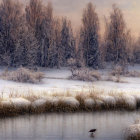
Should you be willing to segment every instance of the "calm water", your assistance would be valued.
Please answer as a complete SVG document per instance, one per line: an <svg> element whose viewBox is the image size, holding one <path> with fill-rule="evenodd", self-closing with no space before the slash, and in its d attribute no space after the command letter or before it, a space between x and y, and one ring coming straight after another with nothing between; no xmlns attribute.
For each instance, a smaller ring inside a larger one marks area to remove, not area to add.
<svg viewBox="0 0 140 140"><path fill-rule="evenodd" d="M138 119L140 116L139 112L99 112L101 113L95 112L97 113L89 113L61 114L47 114L43 115L27 116L22 116L14 118L0 119L0 140L92 140L93 138L89 137L88 131L92 128L94 128L99 129L98 130L94 139L94 140L122 140L123 138L123 134L124 130L126 127L134 122L134 120Z"/></svg>

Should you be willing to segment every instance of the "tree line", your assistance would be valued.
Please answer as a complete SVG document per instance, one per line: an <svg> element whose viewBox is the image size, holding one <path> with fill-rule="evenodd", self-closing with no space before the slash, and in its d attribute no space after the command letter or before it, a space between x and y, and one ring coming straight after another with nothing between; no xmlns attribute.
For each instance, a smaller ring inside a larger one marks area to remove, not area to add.
<svg viewBox="0 0 140 140"><path fill-rule="evenodd" d="M109 19L105 19L105 33L102 39L99 33L100 31L100 24L99 20L98 15L94 6L92 3L88 3L86 7L83 11L82 20L82 25L79 30L78 34L75 35L70 20L65 17L55 17L53 7L50 2L46 5L43 4L41 0L30 0L28 6L27 4L25 8L19 1L11 0L3 0L0 4L0 65L12 67L25 66L53 67L69 66L69 62L73 62L75 66L80 67L85 66L94 68L98 68L102 66L103 62L112 62L116 64L126 65L128 63L140 63L140 38L135 41L132 37L130 30L128 30L124 19L122 11L115 5L112 6L112 11Z"/></svg>

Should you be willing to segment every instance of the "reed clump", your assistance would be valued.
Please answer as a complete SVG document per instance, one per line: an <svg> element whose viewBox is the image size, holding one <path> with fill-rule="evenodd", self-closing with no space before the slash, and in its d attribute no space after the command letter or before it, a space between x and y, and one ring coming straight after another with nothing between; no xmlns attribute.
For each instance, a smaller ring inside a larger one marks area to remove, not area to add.
<svg viewBox="0 0 140 140"><path fill-rule="evenodd" d="M135 110L139 108L140 106L140 94L136 94L118 93L109 93L99 92L95 90L89 90L91 91L85 93L83 92L72 94L70 92L64 93L59 94L59 93L50 94L44 93L39 96L31 94L24 96L14 96L10 95L10 97L6 99L2 98L0 100L0 116L14 115L16 114L35 113L56 112L65 112L86 111L90 111L111 110Z"/></svg>

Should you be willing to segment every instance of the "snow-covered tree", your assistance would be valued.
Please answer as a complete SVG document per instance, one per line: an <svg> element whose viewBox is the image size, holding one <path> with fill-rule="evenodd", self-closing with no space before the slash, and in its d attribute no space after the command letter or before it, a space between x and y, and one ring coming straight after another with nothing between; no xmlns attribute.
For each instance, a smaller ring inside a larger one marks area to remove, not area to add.
<svg viewBox="0 0 140 140"><path fill-rule="evenodd" d="M133 52L134 59L134 63L139 63L140 65L140 36L139 36L135 44Z"/></svg>
<svg viewBox="0 0 140 140"><path fill-rule="evenodd" d="M75 56L75 40L73 35L72 26L71 28L71 23L67 18L63 18L62 21L61 37L61 50L62 48L61 54L63 58L62 59L63 63L62 61L63 65L66 65L68 59L76 57Z"/></svg>
<svg viewBox="0 0 140 140"><path fill-rule="evenodd" d="M105 37L106 35L106 48L107 46L106 59L108 61L113 61L115 63L123 63L123 66L125 62L126 64L127 58L127 54L126 50L127 42L126 36L127 32L126 25L124 20L123 15L120 9L115 5L113 5L113 11L112 11L110 16L110 20L107 27Z"/></svg>
<svg viewBox="0 0 140 140"><path fill-rule="evenodd" d="M42 39L42 30L41 26L42 28L43 14L43 7L42 0L30 0L29 5L27 5L25 10L26 12L26 20L28 24L28 28L33 31L33 33L36 38L38 42L39 47L38 48L38 55L37 53L38 61L38 66L42 66L43 65L42 58L42 47L41 49L42 45L41 47Z"/></svg>
<svg viewBox="0 0 140 140"><path fill-rule="evenodd" d="M42 23L41 28L42 29L41 32L42 32L41 41L42 57L41 56L42 60L42 66L46 67L48 66L53 67L54 65L54 52L55 48L54 41L54 22L53 11L52 4L50 3L48 3L47 7L45 7L44 11L43 15L44 14Z"/></svg>
<svg viewBox="0 0 140 140"><path fill-rule="evenodd" d="M53 53L54 47L53 31L54 32L53 26L54 22L53 13L53 9L51 3L47 3L49 4L46 6L43 5L41 0L30 0L30 2L28 6L26 8L26 17L27 21L31 28L33 28L34 32L39 44L38 57L38 65L44 67L51 66L53 62L53 60L52 60L54 57L52 51Z"/></svg>
<svg viewBox="0 0 140 140"><path fill-rule="evenodd" d="M85 65L90 67L97 68L99 65L99 21L97 13L95 12L95 8L92 3L88 3L87 7L84 9L82 21L83 25L81 29L81 38L82 44L80 45L81 49L83 52L83 56L85 60Z"/></svg>
<svg viewBox="0 0 140 140"><path fill-rule="evenodd" d="M55 47L54 54L55 58L54 63L55 61L55 65L58 67L56 68L60 68L60 67L62 64L63 57L62 54L63 51L61 45L61 21L58 17L56 20L55 18L54 25L54 41L55 45L54 43Z"/></svg>
<svg viewBox="0 0 140 140"><path fill-rule="evenodd" d="M16 48L17 36L18 36L21 25L22 19L23 18L22 7L20 3L19 2L15 2L12 0L2 0L1 4L0 5L0 59L2 64L10 66L13 66L15 62L15 52Z"/></svg>
<svg viewBox="0 0 140 140"><path fill-rule="evenodd" d="M28 29L25 16L23 12L23 8L21 4L12 0L3 0L1 4L0 5L0 58L1 64L11 66L30 65L34 65L36 62L36 56L37 50L36 52L37 42L31 30Z"/></svg>
<svg viewBox="0 0 140 140"><path fill-rule="evenodd" d="M15 49L15 53L14 51L15 56L14 65L17 66L21 66L19 65L26 66L32 66L37 65L37 61L38 47L39 47L38 44L37 40L34 35L33 31L30 28L30 31L26 23L25 18L22 20L22 23L19 29L19 31L17 35L17 39L15 43L16 48Z"/></svg>

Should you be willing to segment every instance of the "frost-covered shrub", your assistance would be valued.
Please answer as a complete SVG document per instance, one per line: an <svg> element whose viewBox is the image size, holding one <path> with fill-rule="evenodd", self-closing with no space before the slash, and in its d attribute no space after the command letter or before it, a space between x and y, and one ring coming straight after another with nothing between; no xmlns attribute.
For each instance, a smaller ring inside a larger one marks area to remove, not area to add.
<svg viewBox="0 0 140 140"><path fill-rule="evenodd" d="M126 76L131 77L140 77L140 72L138 71L128 71L126 74Z"/></svg>
<svg viewBox="0 0 140 140"><path fill-rule="evenodd" d="M129 126L126 130L125 135L125 139L128 140L140 140L140 124L136 124Z"/></svg>
<svg viewBox="0 0 140 140"><path fill-rule="evenodd" d="M41 72L37 72L30 70L26 68L18 68L17 70L13 71L5 71L1 76L3 79L8 80L19 82L30 83L37 83L41 81L44 77L44 74Z"/></svg>
<svg viewBox="0 0 140 140"><path fill-rule="evenodd" d="M95 101L91 98L88 98L84 100L85 106L86 107L91 108L95 105Z"/></svg>
<svg viewBox="0 0 140 140"><path fill-rule="evenodd" d="M124 73L124 71L122 66L115 66L112 70L111 75L116 76L125 74Z"/></svg>
<svg viewBox="0 0 140 140"><path fill-rule="evenodd" d="M99 72L94 70L91 70L87 68L84 68L80 69L76 69L72 70L72 76L69 78L74 80L89 81L94 81L102 79L101 78L101 76Z"/></svg>

